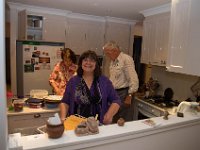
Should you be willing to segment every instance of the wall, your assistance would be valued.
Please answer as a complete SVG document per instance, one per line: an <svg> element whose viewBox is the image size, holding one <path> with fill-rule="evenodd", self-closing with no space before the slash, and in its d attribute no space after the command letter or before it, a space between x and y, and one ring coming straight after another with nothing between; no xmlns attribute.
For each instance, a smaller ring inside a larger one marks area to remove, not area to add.
<svg viewBox="0 0 200 150"><path fill-rule="evenodd" d="M153 78L158 80L160 84L160 85L159 89L158 94L163 94L165 89L168 87L171 87L174 91L174 99L181 100L181 101L186 99L189 97L193 96L193 95L190 89L193 84L198 80L198 77L194 76L191 76L182 74L174 73L166 71L166 68L164 67L152 66L152 76Z"/></svg>
<svg viewBox="0 0 200 150"><path fill-rule="evenodd" d="M142 36L143 34L143 22L137 22L134 26L133 31L133 35Z"/></svg>
<svg viewBox="0 0 200 150"><path fill-rule="evenodd" d="M0 142L0 149L3 150L7 150L7 141L8 139L7 134L8 136L7 129L7 124L6 107L6 92L5 69L5 12L4 8L5 4L4 0L0 0L0 35L0 66L1 70L0 81L0 116L1 123L0 128L0 133L1 137Z"/></svg>

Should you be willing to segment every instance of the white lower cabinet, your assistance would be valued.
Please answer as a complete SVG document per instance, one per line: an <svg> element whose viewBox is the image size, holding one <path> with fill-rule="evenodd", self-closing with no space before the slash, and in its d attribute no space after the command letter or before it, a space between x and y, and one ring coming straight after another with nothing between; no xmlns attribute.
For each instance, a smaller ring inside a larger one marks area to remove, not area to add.
<svg viewBox="0 0 200 150"><path fill-rule="evenodd" d="M38 131L37 133L37 128L46 124L46 120L47 121L49 117L53 117L55 113L56 112L50 112L46 113L38 113L26 114L12 115L8 115L8 132L9 134L16 133L20 132L22 135L30 135L39 133Z"/></svg>

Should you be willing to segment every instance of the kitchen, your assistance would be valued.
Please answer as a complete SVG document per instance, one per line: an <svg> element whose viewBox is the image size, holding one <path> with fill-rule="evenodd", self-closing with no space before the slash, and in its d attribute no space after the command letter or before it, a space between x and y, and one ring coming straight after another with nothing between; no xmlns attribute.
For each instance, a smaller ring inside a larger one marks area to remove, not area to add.
<svg viewBox="0 0 200 150"><path fill-rule="evenodd" d="M174 90L176 95L175 99L179 99L183 100L192 95L188 89L196 82L198 78L194 76L190 76L178 74L175 74L170 72L166 72L164 67L162 67L152 66L152 74L153 78L157 79L159 82L163 84L161 87L160 93L162 94L165 91L163 90L169 86L171 86ZM175 80L176 82L176 83L174 82ZM184 89L184 93L183 91Z"/></svg>

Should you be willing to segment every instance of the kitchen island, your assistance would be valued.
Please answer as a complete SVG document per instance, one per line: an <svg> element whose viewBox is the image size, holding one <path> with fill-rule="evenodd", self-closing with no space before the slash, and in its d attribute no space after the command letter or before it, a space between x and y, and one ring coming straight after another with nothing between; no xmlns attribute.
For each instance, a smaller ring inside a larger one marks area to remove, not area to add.
<svg viewBox="0 0 200 150"><path fill-rule="evenodd" d="M199 146L200 134L199 135L200 128L200 113L194 115L185 115L185 117L178 117L175 115L169 115L169 120L164 120L163 117L159 117L151 118L155 124L154 127L144 123L144 120L133 121L131 122L126 122L122 128L116 124L108 125L99 127L99 134L79 137L76 136L73 131L65 131L62 137L57 139L49 139L47 134L42 134L27 136L23 136L19 138L19 141L23 147L24 150L73 150L77 149L98 150L106 149L113 150L131 149L138 150L198 150L200 145Z"/></svg>

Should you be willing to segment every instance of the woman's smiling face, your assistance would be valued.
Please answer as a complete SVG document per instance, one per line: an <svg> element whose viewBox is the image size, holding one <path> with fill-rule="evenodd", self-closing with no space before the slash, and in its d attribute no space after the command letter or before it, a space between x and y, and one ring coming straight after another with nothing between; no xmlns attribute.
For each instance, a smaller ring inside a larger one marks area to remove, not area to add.
<svg viewBox="0 0 200 150"><path fill-rule="evenodd" d="M89 72L93 73L95 69L96 65L96 61L94 59L90 58L84 58L82 62L82 67L83 71L89 73Z"/></svg>

